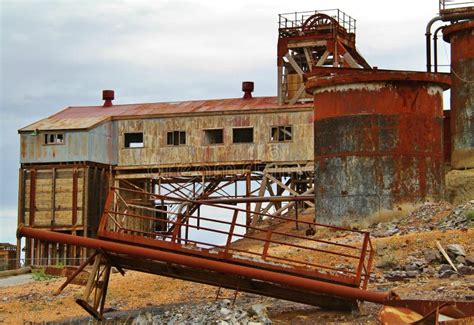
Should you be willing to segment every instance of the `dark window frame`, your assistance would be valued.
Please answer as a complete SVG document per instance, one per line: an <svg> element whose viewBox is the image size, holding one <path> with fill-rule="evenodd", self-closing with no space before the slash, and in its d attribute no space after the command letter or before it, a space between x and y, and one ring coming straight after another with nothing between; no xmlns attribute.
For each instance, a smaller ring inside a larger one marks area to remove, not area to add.
<svg viewBox="0 0 474 325"><path fill-rule="evenodd" d="M171 130L166 132L166 145L169 146L185 146L187 142L187 138L186 131L182 130ZM174 141L176 140L176 133L178 136L178 141ZM170 144L170 142L170 135L172 140Z"/></svg>
<svg viewBox="0 0 474 325"><path fill-rule="evenodd" d="M270 129L270 142L273 143L285 143L292 142L294 138L294 130L293 125L272 125ZM290 134L289 136L288 134L288 130Z"/></svg>
<svg viewBox="0 0 474 325"><path fill-rule="evenodd" d="M124 144L124 148L129 149L139 149L144 148L145 144L144 139L144 133L142 132L124 132L123 134ZM141 142L134 139L128 139L127 141L127 136L131 136L133 135L141 135ZM141 143L141 146L130 146L133 144L139 144Z"/></svg>
<svg viewBox="0 0 474 325"><path fill-rule="evenodd" d="M253 143L255 142L254 135L254 128L253 126L251 127L236 127L232 128L232 143L235 144L246 144ZM236 142L235 137L236 139L235 131L244 130L248 130L250 129L252 133L251 136L251 141L240 141Z"/></svg>
<svg viewBox="0 0 474 325"><path fill-rule="evenodd" d="M44 145L64 145L65 143L65 136L64 132L54 132L50 133L45 133L44 136Z"/></svg>
<svg viewBox="0 0 474 325"><path fill-rule="evenodd" d="M210 129L203 129L203 144L208 146L211 145L223 145L225 142L225 138L224 140L225 135L224 132L224 128L214 128ZM208 139L207 134L211 132L215 132L217 131L221 131L221 142L208 142Z"/></svg>

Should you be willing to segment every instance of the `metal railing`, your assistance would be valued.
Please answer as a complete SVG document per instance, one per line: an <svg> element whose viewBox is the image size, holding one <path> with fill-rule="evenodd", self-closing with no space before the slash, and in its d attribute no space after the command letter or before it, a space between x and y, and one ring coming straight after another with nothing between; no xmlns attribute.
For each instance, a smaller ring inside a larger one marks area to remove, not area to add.
<svg viewBox="0 0 474 325"><path fill-rule="evenodd" d="M454 10L471 7L474 7L474 1L456 0L439 0L439 10L440 12Z"/></svg>
<svg viewBox="0 0 474 325"><path fill-rule="evenodd" d="M338 9L330 9L326 10L319 10L287 13L279 14L279 29L296 29L301 28L306 20L310 17L318 13L325 14L332 18L342 27L349 33L356 33L356 20L342 11Z"/></svg>
<svg viewBox="0 0 474 325"><path fill-rule="evenodd" d="M300 219L297 212L294 216L274 216L264 213L251 212L268 220L272 217L272 223L254 224L245 221L246 210L234 205L219 204L206 201L197 201L167 196L126 188L111 188L98 232L99 238L116 241L134 243L138 245L176 252L186 255L196 255L200 257L290 273L300 276L309 277L366 288L369 278L373 255L373 248L368 232L321 224ZM211 208L219 208L220 212L203 216L186 214L186 206L197 204ZM183 208L173 212L158 209L153 206L153 202L158 199L165 202L180 202ZM276 223L290 223L300 230L292 233L276 229ZM155 227L157 223L166 224L166 230L157 232ZM337 241L327 240L329 233L333 237L338 236L343 239ZM351 236L357 244L353 244L344 239ZM167 212L166 218L156 216ZM231 213L225 214L225 209Z"/></svg>

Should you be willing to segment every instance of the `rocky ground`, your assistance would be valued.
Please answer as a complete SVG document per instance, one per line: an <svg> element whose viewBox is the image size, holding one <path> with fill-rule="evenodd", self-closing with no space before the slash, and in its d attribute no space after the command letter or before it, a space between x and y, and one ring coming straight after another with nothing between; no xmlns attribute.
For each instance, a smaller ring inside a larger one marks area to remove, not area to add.
<svg viewBox="0 0 474 325"><path fill-rule="evenodd" d="M396 220L374 223L369 229L373 235L373 242L376 250L374 272L368 289L382 291L393 290L403 298L458 300L474 300L474 200L455 206L448 203L426 203L408 215ZM112 275L107 303L109 323L146 324L307 324L321 323L334 324L376 324L380 306L364 302L357 313L332 312L305 305L238 292L234 304L234 291L221 290L220 298L216 300L217 288L158 276L129 271L124 277L117 273ZM64 279L59 278L0 288L0 324L18 324L48 321L59 324L73 323L80 324L93 322L74 300L81 296L83 287L72 285L57 297L52 294ZM303 254L298 250L286 250L280 254L293 257ZM347 238L333 238L338 241L353 242L360 241L358 236ZM286 231L295 231L292 225L280 225ZM243 241L238 244L242 247L251 247L252 243ZM438 246L443 248L452 264L443 256Z"/></svg>

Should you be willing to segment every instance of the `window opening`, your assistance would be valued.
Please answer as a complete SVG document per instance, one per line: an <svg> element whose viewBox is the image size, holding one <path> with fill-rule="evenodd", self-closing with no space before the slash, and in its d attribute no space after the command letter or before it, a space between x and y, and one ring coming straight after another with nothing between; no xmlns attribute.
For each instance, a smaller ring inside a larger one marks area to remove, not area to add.
<svg viewBox="0 0 474 325"><path fill-rule="evenodd" d="M186 132L184 131L169 131L171 132L167 132L167 145L171 145L175 146L184 145L186 144Z"/></svg>
<svg viewBox="0 0 474 325"><path fill-rule="evenodd" d="M143 148L144 145L143 140L143 133L125 133L124 136L124 140L125 148Z"/></svg>
<svg viewBox="0 0 474 325"><path fill-rule="evenodd" d="M64 134L62 133L47 133L49 134L45 134L45 144L64 144Z"/></svg>
<svg viewBox="0 0 474 325"><path fill-rule="evenodd" d="M223 129L213 129L211 130L204 130L204 144L208 144L206 145L213 144L222 144L223 142Z"/></svg>
<svg viewBox="0 0 474 325"><path fill-rule="evenodd" d="M249 127L251 128L234 128L233 131L233 143L253 143L253 128Z"/></svg>
<svg viewBox="0 0 474 325"><path fill-rule="evenodd" d="M292 139L292 126L276 126L271 128L271 141L274 142L282 142L291 141Z"/></svg>

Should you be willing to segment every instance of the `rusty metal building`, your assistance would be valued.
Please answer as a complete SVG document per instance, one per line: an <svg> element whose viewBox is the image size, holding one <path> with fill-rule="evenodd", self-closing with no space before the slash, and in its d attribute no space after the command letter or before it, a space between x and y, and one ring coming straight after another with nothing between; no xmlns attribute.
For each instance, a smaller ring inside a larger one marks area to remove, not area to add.
<svg viewBox="0 0 474 325"><path fill-rule="evenodd" d="M315 67L370 67L355 49L355 20L340 10L283 14L279 16L278 64L279 80L277 97L252 98L253 82L243 82L243 98L161 103L113 105L114 93L108 90L103 93L104 105L88 107L69 107L49 117L20 129L21 146L18 223L86 237L95 235L107 194L107 189L111 186L145 190L150 192L202 199L214 196L227 198L232 197L313 195L314 171L313 111L312 98L304 93L303 74ZM87 252L73 246L64 246L27 239L26 246L26 264L39 264L59 263L74 264L85 258ZM312 202L278 201L272 202L245 203L247 224L259 222L258 212L277 215L301 208L315 206ZM159 202L139 202L158 214L183 207L165 206ZM199 206L187 207L189 214L200 214ZM140 201L138 197L125 193L124 199Z"/></svg>
<svg viewBox="0 0 474 325"><path fill-rule="evenodd" d="M281 182L272 173L290 175L303 172L310 176L312 172L313 139L312 122L312 104L279 105L276 97L262 97L132 105L111 105L87 107L69 107L58 113L19 130L21 141L21 154L19 212L19 223L84 236L94 235L104 202L108 186L114 182L151 189L155 185L155 190L191 194L187 192L193 186L194 195L211 195L221 182L247 182L246 195L250 195L249 181L258 179L262 183L263 174L268 173L270 181ZM47 243L26 242L27 259L38 263L71 262L66 259L83 259L85 252L73 247L52 247ZM299 187L290 182L280 185L299 192ZM262 195L267 189L264 184Z"/></svg>

